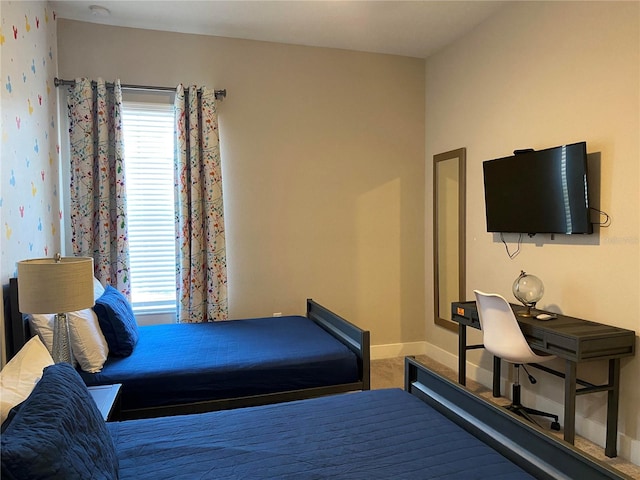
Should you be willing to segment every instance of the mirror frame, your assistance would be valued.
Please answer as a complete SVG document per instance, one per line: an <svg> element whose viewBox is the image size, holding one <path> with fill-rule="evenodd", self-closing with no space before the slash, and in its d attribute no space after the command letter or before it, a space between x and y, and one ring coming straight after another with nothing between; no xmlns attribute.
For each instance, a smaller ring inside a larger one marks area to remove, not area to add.
<svg viewBox="0 0 640 480"><path fill-rule="evenodd" d="M438 163L450 160L458 160L458 277L458 300L463 301L465 296L466 274L466 231L465 227L466 223L466 148L461 148L434 155L433 160L433 254L434 282L434 323L452 331L458 332L458 324L449 318L441 318L440 313L439 297L440 293L439 275L438 214Z"/></svg>

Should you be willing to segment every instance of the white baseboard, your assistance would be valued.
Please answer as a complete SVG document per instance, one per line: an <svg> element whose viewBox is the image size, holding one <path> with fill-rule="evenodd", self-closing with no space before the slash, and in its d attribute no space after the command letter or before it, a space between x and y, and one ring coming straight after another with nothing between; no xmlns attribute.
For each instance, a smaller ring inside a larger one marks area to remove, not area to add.
<svg viewBox="0 0 640 480"><path fill-rule="evenodd" d="M371 360L405 356L410 355L426 355L438 362L456 371L458 370L458 356L427 342L412 342L406 343L371 346ZM581 436L604 448L606 433L606 425L592 420L583 416L577 411L576 416L576 433ZM640 441L618 432L618 455L636 465L640 465ZM530 398L528 402L535 408L549 411L560 412L560 421L564 424L562 413L564 409L563 405L529 391ZM493 375L491 371L466 361L467 377L491 388L493 381ZM511 384L503 377L501 381L501 391L506 393Z"/></svg>
<svg viewBox="0 0 640 480"><path fill-rule="evenodd" d="M410 342L408 343L402 343L379 345L372 345L370 348L370 352L371 360L383 359L416 355L422 355L426 353L426 348L427 342Z"/></svg>
<svg viewBox="0 0 640 480"><path fill-rule="evenodd" d="M440 348L432 344L427 343L425 354L440 363L458 372L458 356ZM492 386L493 378L492 372L469 362L467 362L467 377L472 379L486 386ZM504 391L504 379L501 382L501 387Z"/></svg>

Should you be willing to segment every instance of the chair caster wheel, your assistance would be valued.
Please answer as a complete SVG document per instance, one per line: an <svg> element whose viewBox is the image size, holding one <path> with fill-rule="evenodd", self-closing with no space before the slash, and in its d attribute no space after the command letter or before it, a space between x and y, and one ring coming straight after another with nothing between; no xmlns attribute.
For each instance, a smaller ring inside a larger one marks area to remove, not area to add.
<svg viewBox="0 0 640 480"><path fill-rule="evenodd" d="M555 431L560 431L561 428L559 423L557 422L552 422L550 428Z"/></svg>

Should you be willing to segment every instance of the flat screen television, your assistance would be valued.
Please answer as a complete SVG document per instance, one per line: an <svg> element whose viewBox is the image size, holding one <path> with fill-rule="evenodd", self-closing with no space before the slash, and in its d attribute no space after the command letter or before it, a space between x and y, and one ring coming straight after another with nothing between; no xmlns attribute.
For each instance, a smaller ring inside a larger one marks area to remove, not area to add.
<svg viewBox="0 0 640 480"><path fill-rule="evenodd" d="M513 156L484 161L483 165L487 232L507 232L532 234L541 233L566 234L589 234L594 231L590 219L587 178L587 164L586 141L537 151L531 150L516 151Z"/></svg>

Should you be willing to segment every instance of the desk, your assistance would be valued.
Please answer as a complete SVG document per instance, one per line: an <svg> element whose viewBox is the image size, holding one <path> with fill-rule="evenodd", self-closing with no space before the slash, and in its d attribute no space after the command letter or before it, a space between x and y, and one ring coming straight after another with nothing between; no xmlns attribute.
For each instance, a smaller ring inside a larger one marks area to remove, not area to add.
<svg viewBox="0 0 640 480"><path fill-rule="evenodd" d="M538 364L538 368L564 378L564 439L573 445L575 437L575 408L577 395L603 391L607 391L607 417L605 454L609 457L617 457L617 429L619 394L620 358L635 355L635 331L606 325L577 318L560 315L555 320L542 321L535 318L515 315L528 342L535 350L555 355L565 361L564 373L557 372ZM452 320L458 323L459 341L459 383L464 385L466 381L466 350L483 348L483 345L466 345L466 326L481 329L475 302L452 302ZM604 385L594 385L576 378L577 362L608 359L608 383ZM493 387L493 397L500 396L500 358L494 356ZM515 312L525 308L520 305L511 305ZM577 390L577 383L583 387Z"/></svg>

